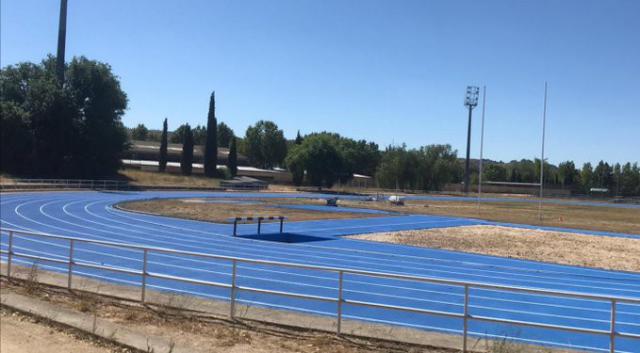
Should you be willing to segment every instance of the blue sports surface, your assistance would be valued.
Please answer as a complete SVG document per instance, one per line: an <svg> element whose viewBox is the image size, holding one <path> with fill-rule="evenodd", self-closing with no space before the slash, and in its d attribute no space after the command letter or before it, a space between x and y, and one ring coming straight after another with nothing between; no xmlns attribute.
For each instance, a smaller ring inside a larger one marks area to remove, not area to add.
<svg viewBox="0 0 640 353"><path fill-rule="evenodd" d="M593 294L640 298L640 274L566 266L440 250L345 239L344 235L403 230L499 223L470 219L436 216L388 214L372 218L292 222L285 223L286 241L274 235L255 236L256 225L239 225L239 237L231 237L233 226L127 212L114 208L115 204L127 201L157 198L205 197L220 199L258 197L314 198L324 196L316 194L171 192L54 192L1 194L1 227L77 237L239 257L421 276L456 280ZM610 330L611 303L606 302L480 289L471 289L469 314L515 320L605 330ZM463 289L459 287L349 275L345 275L344 290L346 299L458 313L463 313ZM238 285L330 297L337 297L337 276L333 273L268 266L242 264L238 269ZM469 328L473 335L481 337L508 337L523 342L594 351L609 351L609 337L472 321ZM462 331L462 320L405 312L345 305L343 316L347 318L457 334ZM162 254L150 254L148 271L219 282L230 283L231 269L230 263ZM334 304L240 291L238 300L247 304L332 316L337 312ZM75 253L78 261L128 268L141 269L141 255L139 251L109 248L90 244L78 244ZM55 240L16 236L13 249L22 253L66 259L68 244ZM148 286L158 290L169 290L217 299L229 299L229 290L150 278ZM616 331L640 335L640 305L618 303ZM76 274L126 284L139 285L139 278L83 268L76 270ZM617 338L616 352L640 353L640 340ZM595 235L628 237L640 239L640 235L599 232L588 232ZM267 224L262 226L265 233L278 233L278 224ZM7 251L8 236L3 232L0 246ZM54 270L67 271L54 265L42 266ZM334 212L350 210L338 208Z"/></svg>

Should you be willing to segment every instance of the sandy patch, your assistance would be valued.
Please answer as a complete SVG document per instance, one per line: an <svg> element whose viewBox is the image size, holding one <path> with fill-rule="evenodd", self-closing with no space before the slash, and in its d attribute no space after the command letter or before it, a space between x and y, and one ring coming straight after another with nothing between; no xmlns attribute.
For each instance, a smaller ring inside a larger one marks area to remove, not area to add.
<svg viewBox="0 0 640 353"><path fill-rule="evenodd" d="M522 229L496 226L465 226L422 230L355 235L350 238L458 251L481 254L562 264L617 270L640 272L640 240L537 230Z"/></svg>

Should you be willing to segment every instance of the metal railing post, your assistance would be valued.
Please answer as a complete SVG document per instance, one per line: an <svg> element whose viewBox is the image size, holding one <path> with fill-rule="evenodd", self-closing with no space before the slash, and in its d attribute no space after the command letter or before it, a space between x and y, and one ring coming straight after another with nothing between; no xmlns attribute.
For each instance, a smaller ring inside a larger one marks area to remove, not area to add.
<svg viewBox="0 0 640 353"><path fill-rule="evenodd" d="M11 276L12 259L13 255L13 232L9 230L9 241L8 250L7 269L7 276L10 280Z"/></svg>
<svg viewBox="0 0 640 353"><path fill-rule="evenodd" d="M284 233L283 232L283 227L284 217L282 216L279 217L280 223L280 234Z"/></svg>
<svg viewBox="0 0 640 353"><path fill-rule="evenodd" d="M234 258L232 261L232 281L231 285L230 302L230 318L234 320L235 314L236 289L237 283L237 262Z"/></svg>
<svg viewBox="0 0 640 353"><path fill-rule="evenodd" d="M73 262L74 250L74 240L70 239L69 245L68 266L68 281L67 286L68 290L72 290L73 267L74 261Z"/></svg>
<svg viewBox="0 0 640 353"><path fill-rule="evenodd" d="M344 273L343 271L339 271L339 281L338 296L337 317L337 334L340 335L342 330L342 322L343 300L343 281Z"/></svg>
<svg viewBox="0 0 640 353"><path fill-rule="evenodd" d="M141 294L141 302L144 303L146 299L146 285L147 275L148 255L148 249L144 249L143 252L143 266L142 273Z"/></svg>
<svg viewBox="0 0 640 353"><path fill-rule="evenodd" d="M259 236L261 233L261 225L262 217L258 217L258 229L257 227L258 232L257 232Z"/></svg>
<svg viewBox="0 0 640 353"><path fill-rule="evenodd" d="M467 353L467 342L468 332L469 304L469 285L465 285L464 290L465 294L464 295L464 305L463 338L463 353Z"/></svg>
<svg viewBox="0 0 640 353"><path fill-rule="evenodd" d="M617 303L615 299L611 299L611 312L610 333L610 353L615 353L615 348L616 328L615 330L616 324L616 314L617 308L616 310Z"/></svg>

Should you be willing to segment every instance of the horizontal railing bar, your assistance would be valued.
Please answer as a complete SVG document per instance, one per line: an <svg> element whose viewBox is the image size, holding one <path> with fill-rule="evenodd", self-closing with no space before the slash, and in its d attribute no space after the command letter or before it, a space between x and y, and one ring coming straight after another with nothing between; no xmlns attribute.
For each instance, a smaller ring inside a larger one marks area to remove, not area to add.
<svg viewBox="0 0 640 353"><path fill-rule="evenodd" d="M80 266L83 267L110 271L114 272L118 272L131 275L142 275L142 271L121 268L108 266L96 265L84 262L76 262L72 263L76 266ZM68 262L64 262L67 263L68 265Z"/></svg>
<svg viewBox="0 0 640 353"><path fill-rule="evenodd" d="M79 242L131 249L146 250L153 252L199 257L217 260L235 261L246 263L304 269L331 272L342 272L350 274L390 279L414 281L462 287L467 285L473 288L489 289L545 295L600 301L608 301L615 300L622 303L640 304L640 298L588 294L566 291L558 291L515 286L482 283L478 282L468 282L428 277L413 276L409 275L368 271L362 270L312 265L264 260L250 259L246 258L176 250L171 249L113 242L64 236L10 229L0 228L1 231L30 236L39 236L65 240L73 240Z"/></svg>
<svg viewBox="0 0 640 353"><path fill-rule="evenodd" d="M40 256L30 255L23 253L16 252L12 252L13 257L20 257L34 260L51 262L55 263L64 264L68 264L68 262L69 261L52 258Z"/></svg>
<svg viewBox="0 0 640 353"><path fill-rule="evenodd" d="M147 272L147 277L154 278L172 280L189 283L194 284L212 286L226 288L231 288L231 285L225 283L208 281L193 279L183 277L167 275L156 273Z"/></svg>
<svg viewBox="0 0 640 353"><path fill-rule="evenodd" d="M460 314L451 312L447 312L435 310L423 309L414 308L402 306L386 305L387 304L374 303L362 301L344 300L343 303L348 304L362 306L381 308L403 311L425 314L448 317L459 318L464 318L464 314Z"/></svg>
<svg viewBox="0 0 640 353"><path fill-rule="evenodd" d="M234 287L238 290L250 291L258 293L278 295L297 298L308 299L320 301L331 302L337 303L339 299L335 298L327 297L311 295L296 293L277 291L273 290L262 289L251 287L239 286Z"/></svg>
<svg viewBox="0 0 640 353"><path fill-rule="evenodd" d="M579 333L596 334L603 335L609 335L612 333L608 330L600 330L574 327L559 325L546 324L523 321L518 320L504 319L481 316L470 315L468 319L473 320L514 325L531 327L547 329L559 330L572 332Z"/></svg>

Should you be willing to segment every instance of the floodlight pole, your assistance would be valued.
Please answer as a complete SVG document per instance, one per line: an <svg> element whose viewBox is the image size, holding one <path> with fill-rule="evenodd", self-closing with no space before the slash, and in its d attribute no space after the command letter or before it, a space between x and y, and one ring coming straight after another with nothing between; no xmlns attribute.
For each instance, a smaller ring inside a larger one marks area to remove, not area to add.
<svg viewBox="0 0 640 353"><path fill-rule="evenodd" d="M470 146L471 132L472 112L473 108L477 106L478 98L479 88L475 86L468 86L466 92L465 100L464 105L469 109L468 118L467 145L465 165L464 186L464 193L467 194L469 193L470 176Z"/></svg>
<svg viewBox="0 0 640 353"><path fill-rule="evenodd" d="M466 154L465 167L464 186L464 190L465 194L469 194L470 172L470 143L471 133L472 111L473 107L469 106L468 109L468 124L467 143Z"/></svg>
<svg viewBox="0 0 640 353"><path fill-rule="evenodd" d="M58 37L57 53L56 58L56 73L58 81L58 84L62 87L64 83L65 57L66 35L67 9L67 0L61 0L60 3L59 28Z"/></svg>
<svg viewBox="0 0 640 353"><path fill-rule="evenodd" d="M478 210L480 207L480 201L482 190L482 186L483 164L483 148L484 132L485 116L486 94L486 86L483 86L483 99L482 106L481 129L480 151L479 168L478 194L477 202Z"/></svg>
<svg viewBox="0 0 640 353"><path fill-rule="evenodd" d="M543 219L542 207L543 205L543 195L544 173L544 163L545 159L544 155L545 151L545 144L546 122L547 100L547 94L548 86L546 80L545 82L544 95L544 99L542 129L541 165L540 168L540 185L539 208L538 212L539 216L539 219L542 223Z"/></svg>

